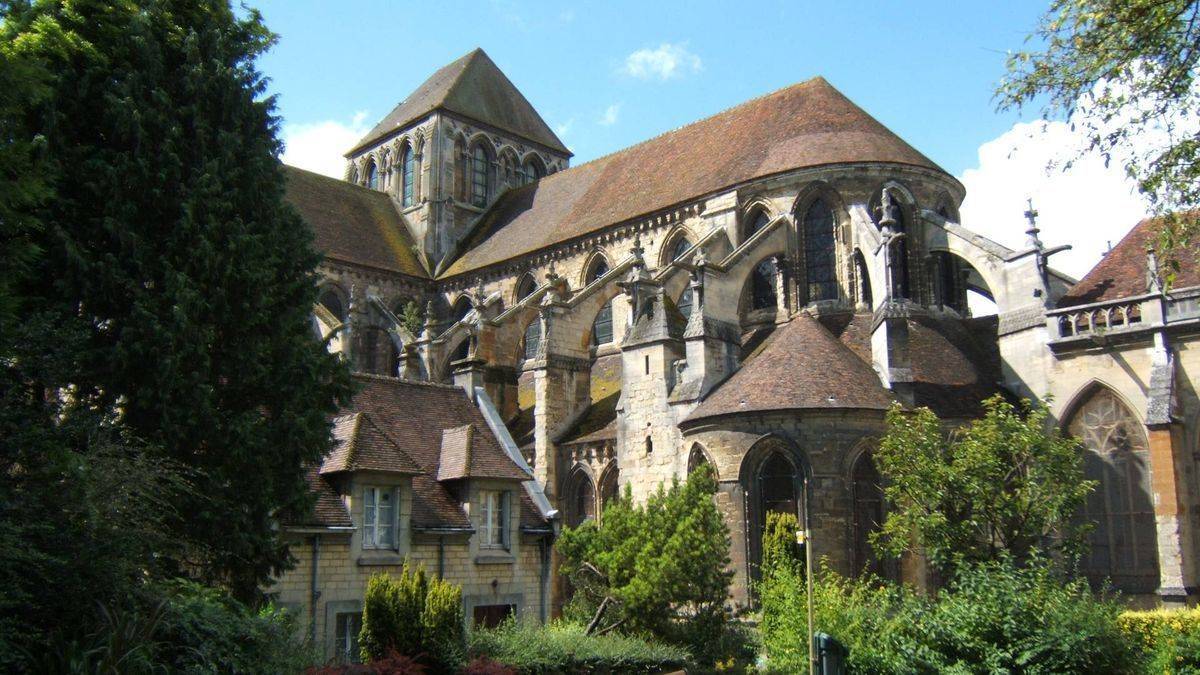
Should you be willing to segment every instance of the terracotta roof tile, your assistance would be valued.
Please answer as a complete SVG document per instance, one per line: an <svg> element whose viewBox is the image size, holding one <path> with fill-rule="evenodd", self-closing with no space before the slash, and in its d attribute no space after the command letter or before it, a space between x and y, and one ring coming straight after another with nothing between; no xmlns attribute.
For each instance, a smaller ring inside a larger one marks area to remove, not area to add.
<svg viewBox="0 0 1200 675"><path fill-rule="evenodd" d="M334 448L323 462L320 470L320 474L357 471L373 471L416 475L424 471L390 438L372 420L368 414L359 412L335 418L333 428Z"/></svg>
<svg viewBox="0 0 1200 675"><path fill-rule="evenodd" d="M443 109L512 133L563 154L571 154L528 101L481 48L475 50L438 70L400 103L356 145L351 154L372 145L438 109Z"/></svg>
<svg viewBox="0 0 1200 675"><path fill-rule="evenodd" d="M313 466L307 472L306 479L310 490L315 496L315 501L312 513L307 517L292 517L284 519L284 524L290 526L351 527L352 523L349 513L343 501L336 491L328 481L320 475L319 467Z"/></svg>
<svg viewBox="0 0 1200 675"><path fill-rule="evenodd" d="M880 162L917 166L940 172L944 171L846 98L820 77L766 95L608 156L551 175L501 196L483 219L461 255L443 274L450 276L491 265L725 189L750 180L800 168L849 163Z"/></svg>
<svg viewBox="0 0 1200 675"><path fill-rule="evenodd" d="M762 349L713 392L685 419L685 424L709 417L752 412L811 409L886 409L893 400L872 367L826 330L817 320L806 314L801 314L776 330L767 340Z"/></svg>
<svg viewBox="0 0 1200 675"><path fill-rule="evenodd" d="M331 260L362 265L421 278L429 278L428 273L417 258L413 241L391 197L384 193L293 167L284 165L287 182L286 198L313 231L316 248Z"/></svg>
<svg viewBox="0 0 1200 675"><path fill-rule="evenodd" d="M973 418L983 415L982 400L1002 392L996 316L963 320L951 318L920 317L909 320L909 347L914 381L913 385L915 405L928 407L943 418Z"/></svg>
<svg viewBox="0 0 1200 675"><path fill-rule="evenodd" d="M1147 248L1153 246L1162 221L1158 218L1147 218L1136 224L1114 248L1059 300L1058 307L1064 307L1108 301L1145 294L1148 290L1147 257ZM1183 260L1173 285L1177 288L1183 288L1200 285L1200 267L1194 258Z"/></svg>

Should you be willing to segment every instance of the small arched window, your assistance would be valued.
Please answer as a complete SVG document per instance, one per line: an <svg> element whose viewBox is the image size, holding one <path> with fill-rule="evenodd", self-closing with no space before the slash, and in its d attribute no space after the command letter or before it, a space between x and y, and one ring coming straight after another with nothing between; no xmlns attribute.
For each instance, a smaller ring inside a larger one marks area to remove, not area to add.
<svg viewBox="0 0 1200 675"><path fill-rule="evenodd" d="M762 464L759 474L761 505L763 514L771 512L789 513L793 515L799 515L799 507L796 469L782 452L776 451Z"/></svg>
<svg viewBox="0 0 1200 675"><path fill-rule="evenodd" d="M805 259L808 301L813 302L836 299L838 295L836 275L836 255L834 229L835 225L834 214L823 199L817 199L809 207L804 217Z"/></svg>
<svg viewBox="0 0 1200 675"><path fill-rule="evenodd" d="M891 249L892 271L892 285L893 293L896 298L910 298L909 267L909 257L908 236L897 241ZM895 230L897 234L907 232L907 222L904 206L893 198L893 217L895 221Z"/></svg>
<svg viewBox="0 0 1200 675"><path fill-rule="evenodd" d="M611 502L619 497L619 471L616 466L610 465L610 468L602 474L599 484L599 497L601 512Z"/></svg>
<svg viewBox="0 0 1200 675"><path fill-rule="evenodd" d="M763 209L759 208L752 211L747 219L745 229L743 242L748 239L761 230L770 222L769 214Z"/></svg>
<svg viewBox="0 0 1200 675"><path fill-rule="evenodd" d="M597 346L613 342L613 313L612 304L610 300L600 311L594 320L592 334L592 345Z"/></svg>
<svg viewBox="0 0 1200 675"><path fill-rule="evenodd" d="M591 284L602 277L609 272L610 268L606 259L601 255L596 255L589 265L587 273L585 277L585 284Z"/></svg>
<svg viewBox="0 0 1200 675"><path fill-rule="evenodd" d="M490 159L487 151L482 144L476 144L472 150L471 159L471 202L474 206L482 208L486 206L490 195L491 186L490 181Z"/></svg>
<svg viewBox="0 0 1200 675"><path fill-rule="evenodd" d="M535 291L537 286L532 276L528 274L526 274L519 283L517 289L516 296L517 302L529 296Z"/></svg>
<svg viewBox="0 0 1200 675"><path fill-rule="evenodd" d="M576 475L570 500L570 510L568 523L569 527L577 527L583 523L593 519L595 515L595 489L591 480L584 472L578 471Z"/></svg>
<svg viewBox="0 0 1200 675"><path fill-rule="evenodd" d="M409 207L413 205L415 200L415 154L411 146L406 145L402 154L402 206Z"/></svg>
<svg viewBox="0 0 1200 675"><path fill-rule="evenodd" d="M373 159L368 161L366 172L366 182L368 188L375 189L379 189L379 175L375 161Z"/></svg>
<svg viewBox="0 0 1200 675"><path fill-rule="evenodd" d="M676 305L679 312L685 319L690 317L693 307L693 289L689 283L683 290Z"/></svg>
<svg viewBox="0 0 1200 675"><path fill-rule="evenodd" d="M644 444L645 448L645 452L648 456L653 453L653 442L651 437L647 436Z"/></svg>
<svg viewBox="0 0 1200 675"><path fill-rule="evenodd" d="M687 469L688 474L690 474L700 467L708 464L708 459L703 450L699 444L694 444L689 455Z"/></svg>
<svg viewBox="0 0 1200 675"><path fill-rule="evenodd" d="M536 358L539 351L542 338L541 325L540 319L535 318L525 329L523 341L523 355L526 360L530 360Z"/></svg>
<svg viewBox="0 0 1200 675"><path fill-rule="evenodd" d="M776 281L776 266L773 260L768 258L757 265L752 273L751 286L751 309L755 310L775 308L777 304Z"/></svg>
<svg viewBox="0 0 1200 675"><path fill-rule="evenodd" d="M340 321L344 322L346 319L346 312L344 304L341 297L336 291L331 288L326 288L321 292L318 302L335 317Z"/></svg>
<svg viewBox="0 0 1200 675"><path fill-rule="evenodd" d="M670 250L670 261L678 261L691 248L692 244L686 237L680 236L674 242Z"/></svg>
<svg viewBox="0 0 1200 675"><path fill-rule="evenodd" d="M870 278L868 270L864 256L860 250L856 250L854 256L855 269L857 280L857 302L864 305L869 308L873 305Z"/></svg>
<svg viewBox="0 0 1200 675"><path fill-rule="evenodd" d="M545 167L537 156L533 156L528 159L525 164L525 172L526 180L530 182L538 180L546 175Z"/></svg>

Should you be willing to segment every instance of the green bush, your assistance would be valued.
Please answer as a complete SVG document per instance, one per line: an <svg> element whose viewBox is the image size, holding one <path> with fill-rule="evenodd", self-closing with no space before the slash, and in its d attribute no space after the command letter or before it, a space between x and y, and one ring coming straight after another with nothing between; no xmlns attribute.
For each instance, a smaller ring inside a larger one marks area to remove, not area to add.
<svg viewBox="0 0 1200 675"><path fill-rule="evenodd" d="M785 565L795 568L803 564L803 550L796 541L796 534L800 527L796 514L772 511L767 513L765 530L762 536L762 567L765 574L781 565Z"/></svg>
<svg viewBox="0 0 1200 675"><path fill-rule="evenodd" d="M434 578L429 583L420 622L424 649L434 663L445 671L451 671L464 661L465 653L464 618L462 608L462 592L459 586Z"/></svg>
<svg viewBox="0 0 1200 675"><path fill-rule="evenodd" d="M256 612L238 602L222 591L181 579L165 586L165 599L155 633L158 648L155 658L168 672L198 675L224 673L283 673L300 672L317 658L309 646L298 640L299 630L291 614L270 606Z"/></svg>
<svg viewBox="0 0 1200 675"><path fill-rule="evenodd" d="M553 675L583 673L657 673L685 667L690 659L687 651L679 647L639 638L615 634L586 636L584 627L578 624L559 622L544 626L529 626L510 621L495 629L477 629L469 637L471 655L492 659L529 675Z"/></svg>
<svg viewBox="0 0 1200 675"><path fill-rule="evenodd" d="M423 652L421 621L428 589L428 585L423 568L411 569L406 561L397 579L385 573L374 574L368 581L363 603L363 623L359 638L362 660L366 662L383 658L392 650L404 655L414 656Z"/></svg>
<svg viewBox="0 0 1200 675"><path fill-rule="evenodd" d="M1129 670L1132 654L1116 622L1121 608L1112 600L1094 598L1083 581L1066 581L1053 575L1043 564L1020 568L1004 562L962 566L956 579L933 600L908 589L869 578L853 581L822 569L814 583L815 629L832 635L849 649L848 668L851 673L1117 673ZM763 639L771 668L793 671L805 668L808 651L804 578L787 569L769 576L761 586Z"/></svg>

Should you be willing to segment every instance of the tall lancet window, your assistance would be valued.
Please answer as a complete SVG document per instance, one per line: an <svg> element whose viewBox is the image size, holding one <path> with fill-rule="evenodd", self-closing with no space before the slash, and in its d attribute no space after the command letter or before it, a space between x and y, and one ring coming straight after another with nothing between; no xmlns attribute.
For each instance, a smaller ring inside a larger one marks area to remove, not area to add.
<svg viewBox="0 0 1200 675"><path fill-rule="evenodd" d="M379 175L375 161L373 159L368 162L366 173L366 183L369 188L374 189L379 189Z"/></svg>
<svg viewBox="0 0 1200 675"><path fill-rule="evenodd" d="M413 205L415 200L414 190L415 182L415 154L411 146L406 145L403 151L402 158L402 206L409 207Z"/></svg>
<svg viewBox="0 0 1200 675"><path fill-rule="evenodd" d="M482 145L478 144L473 147L471 158L471 202L474 206L482 208L487 205L490 189L490 159L486 149Z"/></svg>
<svg viewBox="0 0 1200 675"><path fill-rule="evenodd" d="M838 295L836 275L836 257L834 229L835 225L834 214L824 200L818 199L809 206L804 218L805 258L808 302L837 299Z"/></svg>

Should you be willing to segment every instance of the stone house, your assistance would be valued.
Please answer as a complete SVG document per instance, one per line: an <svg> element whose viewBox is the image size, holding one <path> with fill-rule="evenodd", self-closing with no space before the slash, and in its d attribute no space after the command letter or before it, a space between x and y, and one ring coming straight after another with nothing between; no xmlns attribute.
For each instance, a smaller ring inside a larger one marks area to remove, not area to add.
<svg viewBox="0 0 1200 675"><path fill-rule="evenodd" d="M337 422L339 449L312 477L322 501L315 522L289 525L301 565L280 580L281 599L307 609L315 632L331 642L360 599L365 575L409 556L466 586L469 617L483 621L506 608L536 619L554 614L563 599L551 547L556 529L600 516L604 502L628 487L637 499L704 462L717 470L718 502L732 531L733 603L749 604L765 513L780 509L810 515L815 553L846 574L865 568L921 582L921 561L888 564L873 557L866 539L884 513L872 456L888 405L928 406L953 425L973 419L989 394L1053 395L1052 411L1064 427L1087 441L1089 471L1104 483L1087 512L1096 520L1094 570L1146 601L1192 598L1196 575L1197 475L1196 327L1200 281L1186 270L1168 293L1147 270L1144 222L1081 282L1055 271L1030 211L1027 246L1012 251L959 224L963 185L819 78L787 87L605 157L570 168L570 152L486 53L476 50L436 72L349 151L344 181L288 167L289 196L326 256L313 329L353 364L366 388ZM502 565L482 550L481 493L508 492L512 549ZM361 489L394 486L396 536L385 556L360 546L371 526ZM969 295L995 303L995 315L972 317Z"/></svg>

